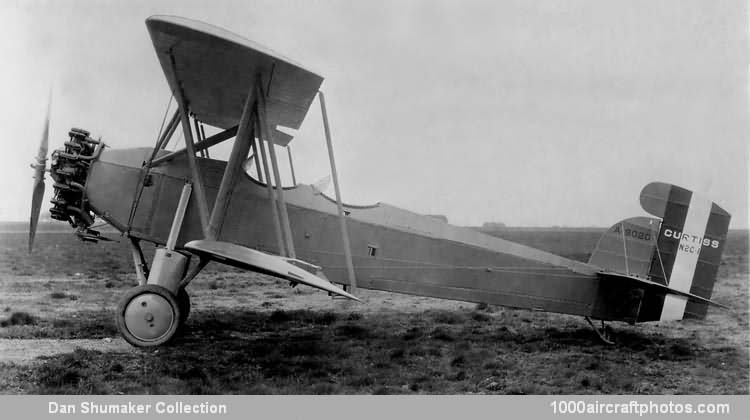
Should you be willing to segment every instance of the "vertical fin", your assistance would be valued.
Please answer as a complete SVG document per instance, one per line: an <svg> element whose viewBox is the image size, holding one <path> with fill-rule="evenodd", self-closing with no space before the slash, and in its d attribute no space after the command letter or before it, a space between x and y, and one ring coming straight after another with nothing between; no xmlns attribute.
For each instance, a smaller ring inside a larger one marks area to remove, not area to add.
<svg viewBox="0 0 750 420"><path fill-rule="evenodd" d="M605 270L643 278L648 278L656 245L656 241L661 221L655 218L643 217L634 217L623 220L614 225L603 234L589 260L589 263Z"/></svg>

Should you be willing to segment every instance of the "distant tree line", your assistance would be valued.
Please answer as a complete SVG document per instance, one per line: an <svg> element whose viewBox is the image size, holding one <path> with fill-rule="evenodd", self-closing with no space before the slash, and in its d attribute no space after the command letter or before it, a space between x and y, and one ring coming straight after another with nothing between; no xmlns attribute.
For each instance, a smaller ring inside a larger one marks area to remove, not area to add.
<svg viewBox="0 0 750 420"><path fill-rule="evenodd" d="M499 222L486 222L482 224L482 229L487 230L492 230L501 229L507 227L505 223Z"/></svg>

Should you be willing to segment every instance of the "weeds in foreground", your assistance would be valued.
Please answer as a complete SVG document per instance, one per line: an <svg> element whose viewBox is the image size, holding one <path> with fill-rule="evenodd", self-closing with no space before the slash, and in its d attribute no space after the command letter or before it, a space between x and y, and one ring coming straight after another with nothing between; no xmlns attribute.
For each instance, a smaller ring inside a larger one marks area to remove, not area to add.
<svg viewBox="0 0 750 420"><path fill-rule="evenodd" d="M0 321L0 327L18 326L31 325L37 325L37 318L25 312L13 312L10 317L6 320Z"/></svg>
<svg viewBox="0 0 750 420"><path fill-rule="evenodd" d="M185 333L167 347L121 353L103 353L86 349L45 358L27 370L0 364L0 375L10 379L0 383L0 392L20 392L52 394L131 393L198 394L332 394L491 393L514 394L599 393L746 393L748 354L732 347L708 348L688 339L670 339L658 334L619 331L620 345L613 347L599 344L585 325L559 325L540 330L516 317L482 313L485 317L475 317L476 311L459 311L460 323L440 312L365 315L305 310L261 312L224 310L196 312ZM68 336L97 337L112 320L93 314L89 324L68 320L55 320L55 329ZM31 329L48 332L47 321L41 321ZM704 387L694 390L693 382L703 380ZM718 368L723 370L721 377L714 374Z"/></svg>

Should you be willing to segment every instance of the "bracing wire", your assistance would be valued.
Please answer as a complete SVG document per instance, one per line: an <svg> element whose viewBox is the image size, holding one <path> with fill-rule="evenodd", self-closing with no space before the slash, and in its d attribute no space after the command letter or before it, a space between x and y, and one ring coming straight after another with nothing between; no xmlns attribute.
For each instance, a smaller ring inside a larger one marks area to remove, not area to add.
<svg viewBox="0 0 750 420"><path fill-rule="evenodd" d="M158 142L161 137L169 110L173 99L174 97L175 96L171 95L170 96L167 107L166 107L164 115L161 124L158 134L156 138L156 142Z"/></svg>
<svg viewBox="0 0 750 420"><path fill-rule="evenodd" d="M665 283L669 283L667 277L663 263L661 256L661 252L658 245L658 237L655 243L655 244L660 265L661 270L664 278ZM660 225L659 230L660 231L661 230L661 226Z"/></svg>
<svg viewBox="0 0 750 420"><path fill-rule="evenodd" d="M155 142L154 151L146 165L146 170L142 174L136 198L132 203L127 225L128 231L131 228L137 207L142 195L145 183L147 179L151 163L157 152L158 144L163 130L167 115L173 99L173 95L171 93L168 102L157 137Z"/></svg>
<svg viewBox="0 0 750 420"><path fill-rule="evenodd" d="M628 259L626 242L625 231L624 223L620 222L621 228L621 232L623 243L624 256L625 270L627 275L629 275Z"/></svg>

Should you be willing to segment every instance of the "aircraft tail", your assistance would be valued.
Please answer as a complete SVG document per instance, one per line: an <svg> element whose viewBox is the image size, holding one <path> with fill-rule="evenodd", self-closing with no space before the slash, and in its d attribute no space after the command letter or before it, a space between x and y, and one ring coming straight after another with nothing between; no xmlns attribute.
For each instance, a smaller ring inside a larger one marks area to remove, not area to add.
<svg viewBox="0 0 750 420"><path fill-rule="evenodd" d="M691 318L705 318L712 293L731 218L730 214L713 202L684 188L654 181L643 188L640 198L642 208L657 218L643 217L629 218L614 225L603 235L588 263L602 268L605 279L610 272L612 282L624 278L631 278L633 288L642 290L636 312L632 314L637 322Z"/></svg>

